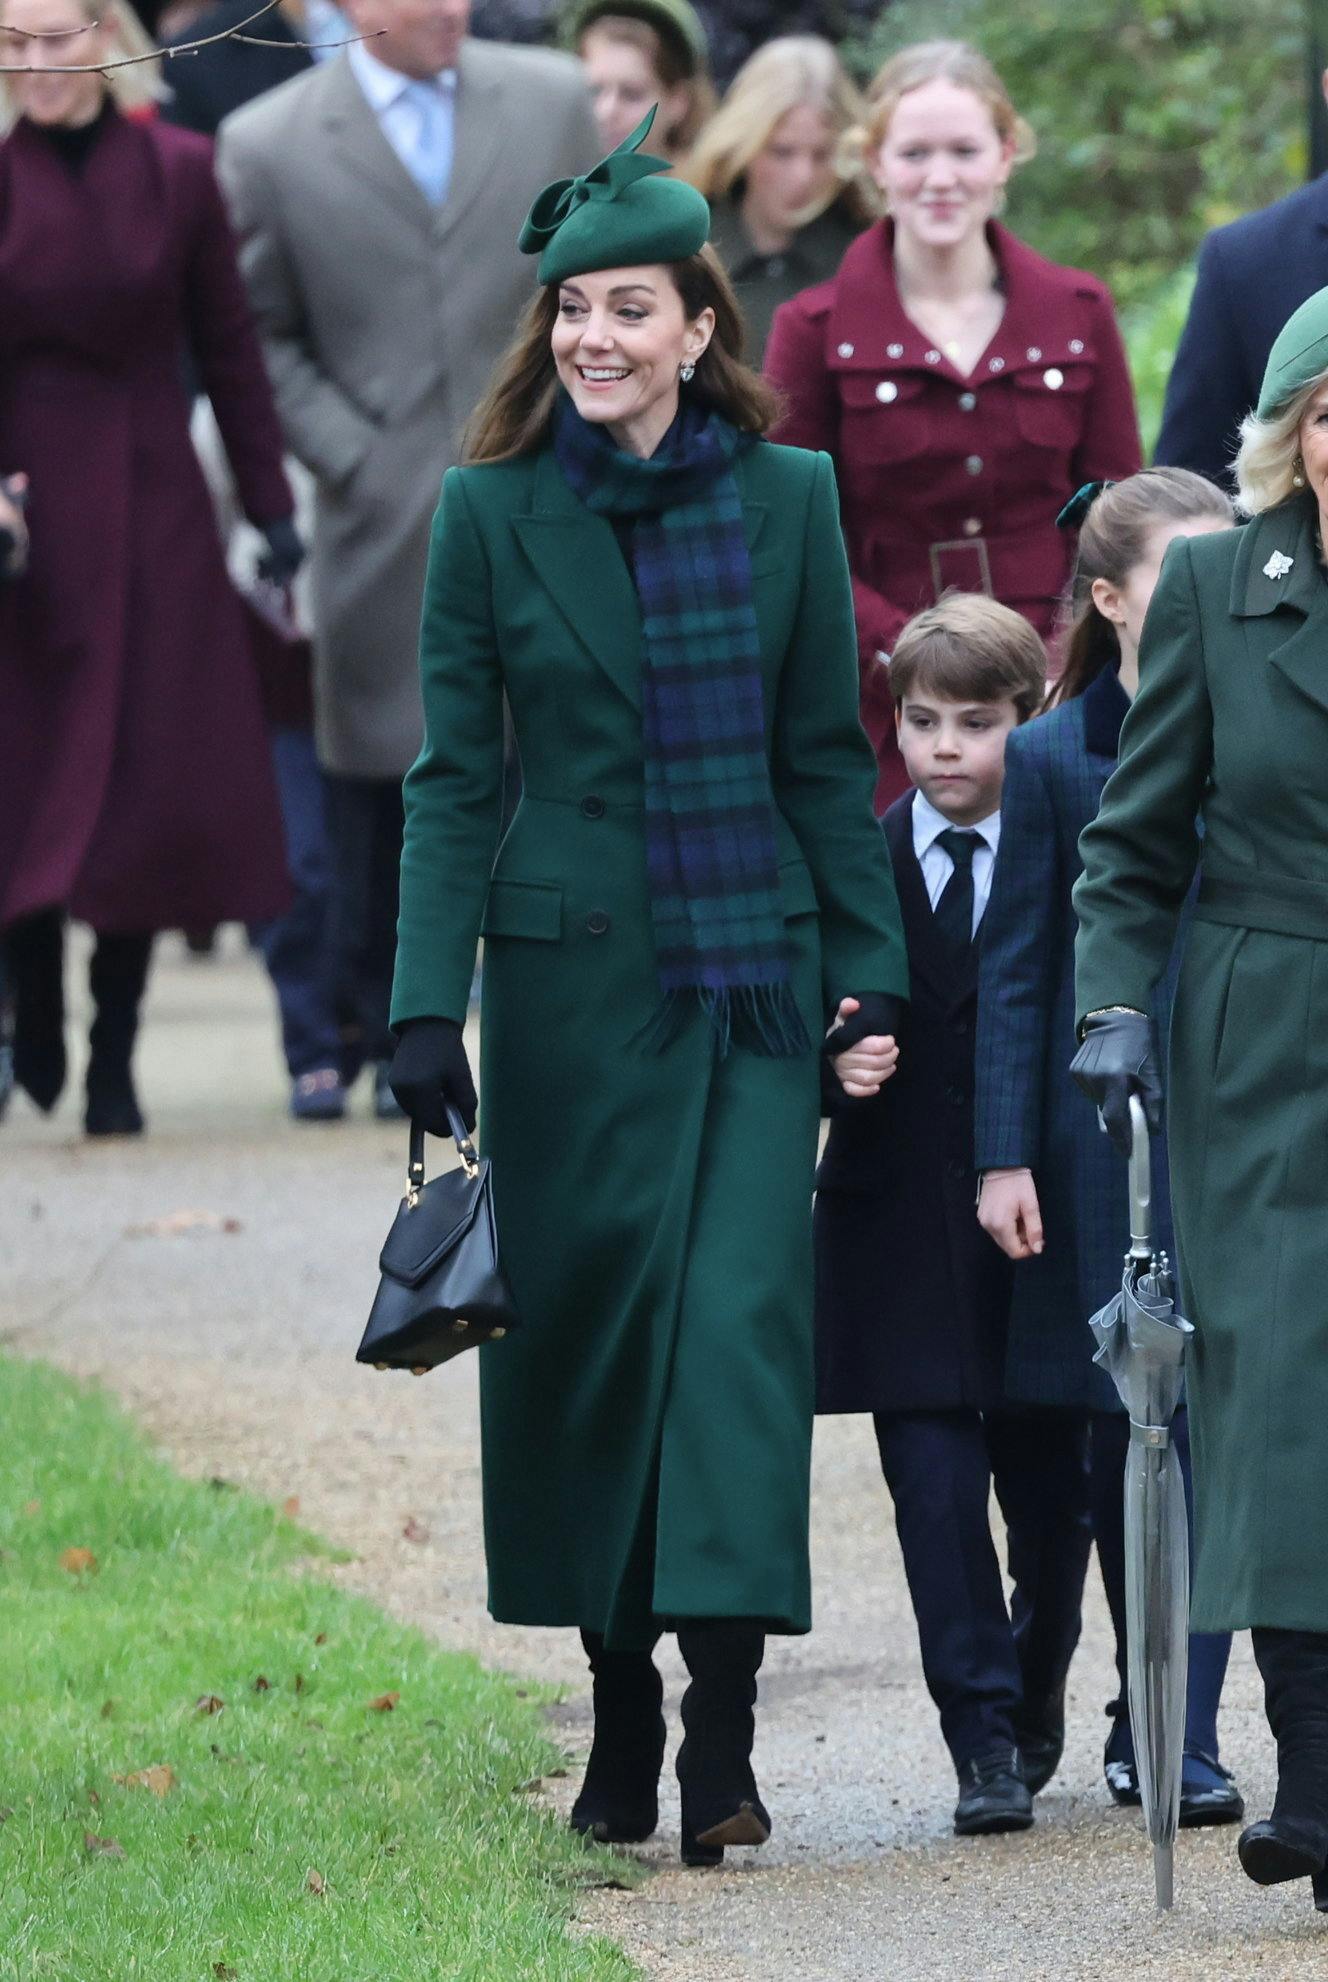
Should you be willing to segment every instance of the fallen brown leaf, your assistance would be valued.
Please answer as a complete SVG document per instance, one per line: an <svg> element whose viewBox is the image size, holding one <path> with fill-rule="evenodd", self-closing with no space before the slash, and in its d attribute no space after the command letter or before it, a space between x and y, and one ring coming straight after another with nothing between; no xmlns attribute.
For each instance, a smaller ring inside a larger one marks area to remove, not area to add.
<svg viewBox="0 0 1328 1982"><path fill-rule="evenodd" d="M306 1684L303 1674L297 1673L294 1679L294 1690L297 1694L301 1694L305 1689Z"/></svg>
<svg viewBox="0 0 1328 1982"><path fill-rule="evenodd" d="M89 1790L88 1795L89 1801L94 1807L99 1805L101 1800L99 1792L94 1788Z"/></svg>
<svg viewBox="0 0 1328 1982"><path fill-rule="evenodd" d="M390 1691L376 1697L368 1703L368 1711L389 1712L394 1710L398 1704L400 1697L399 1691Z"/></svg>
<svg viewBox="0 0 1328 1982"><path fill-rule="evenodd" d="M125 1236L132 1238L182 1236L201 1231L213 1231L229 1234L239 1233L243 1228L240 1220L208 1210L183 1209L148 1220L141 1225L131 1225L125 1228Z"/></svg>
<svg viewBox="0 0 1328 1982"><path fill-rule="evenodd" d="M101 1855L123 1859L126 1855L122 1846L113 1839L99 1836L86 1830L83 1837L84 1850L90 1855Z"/></svg>
<svg viewBox="0 0 1328 1982"><path fill-rule="evenodd" d="M238 1975L237 1969L223 1962L213 1963L213 1973L218 1982L235 1982Z"/></svg>
<svg viewBox="0 0 1328 1982"><path fill-rule="evenodd" d="M315 1635L313 1643L317 1646L321 1646L327 1643L327 1633L321 1632Z"/></svg>
<svg viewBox="0 0 1328 1982"><path fill-rule="evenodd" d="M31 1499L24 1504L22 1511L23 1515L29 1517L34 1516L40 1512L42 1504L41 1499Z"/></svg>
<svg viewBox="0 0 1328 1982"><path fill-rule="evenodd" d="M254 1679L252 1690L257 1693L263 1693L271 1689L269 1680L264 1675L260 1674Z"/></svg>
<svg viewBox="0 0 1328 1982"><path fill-rule="evenodd" d="M321 1896L326 1892L326 1886L325 1881L320 1873L311 1867L306 1876L306 1888L313 1894Z"/></svg>
<svg viewBox="0 0 1328 1982"><path fill-rule="evenodd" d="M300 1509L300 1496L294 1494L287 1497L282 1504L282 1512L288 1518L293 1520L298 1516Z"/></svg>
<svg viewBox="0 0 1328 1982"><path fill-rule="evenodd" d="M195 1704L195 1711L202 1715L214 1715L224 1710L225 1702L221 1697L214 1694L206 1694L199 1697Z"/></svg>
<svg viewBox="0 0 1328 1982"><path fill-rule="evenodd" d="M411 1516L403 1526L402 1533L403 1538L409 1542L422 1545L428 1543L430 1539L430 1530Z"/></svg>
<svg viewBox="0 0 1328 1982"><path fill-rule="evenodd" d="M95 1554L85 1547L67 1547L59 1556L59 1566L71 1575L94 1574L98 1572L99 1564Z"/></svg>
<svg viewBox="0 0 1328 1982"><path fill-rule="evenodd" d="M121 1786L133 1789L146 1789L156 1796L164 1798L175 1785L176 1779L173 1769L169 1765L158 1764L127 1774L113 1776L113 1780Z"/></svg>
<svg viewBox="0 0 1328 1982"><path fill-rule="evenodd" d="M107 1720L113 1716L115 1709L115 1704L112 1699L108 1699L102 1705L99 1715L100 1719Z"/></svg>

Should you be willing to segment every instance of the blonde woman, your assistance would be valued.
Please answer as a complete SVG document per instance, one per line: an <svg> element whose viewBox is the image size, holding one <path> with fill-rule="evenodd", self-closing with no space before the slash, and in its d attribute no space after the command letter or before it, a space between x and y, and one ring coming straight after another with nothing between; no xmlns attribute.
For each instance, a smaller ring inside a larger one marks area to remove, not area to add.
<svg viewBox="0 0 1328 1982"><path fill-rule="evenodd" d="M1197 1328L1187 1378L1196 1495L1192 1627L1203 1632L1250 1629L1279 1760L1273 1813L1240 1836L1241 1865L1261 1885L1310 1878L1317 1907L1328 1911L1328 1274L1328 577L1328 288L1294 313L1271 350L1256 413L1244 423L1236 474L1246 526L1171 545L1143 627L1138 694L1122 729L1119 765L1080 844L1085 869L1074 893L1080 1050L1071 1068L1124 1151L1133 1093L1157 1126L1164 1088L1149 1012L1202 851L1202 876L1180 967L1170 1031L1166 1119L1184 1311Z"/></svg>
<svg viewBox="0 0 1328 1982"><path fill-rule="evenodd" d="M299 560L276 418L204 139L122 113L150 99L142 65L98 73L132 39L117 0L93 13L83 0L0 0L0 58L15 122L0 146L0 467L27 476L28 570L0 591L0 927L15 1011L15 1079L42 1110L53 1107L66 1080L62 983L64 917L77 916L98 932L90 973L94 1015L84 1123L89 1134L137 1133L143 1125L130 1068L154 930L276 915L285 904L284 852L268 749L239 603L228 582L209 497L189 439L189 405L181 358L187 350L215 409L247 515L266 534L273 573L287 576Z"/></svg>
<svg viewBox="0 0 1328 1982"><path fill-rule="evenodd" d="M622 143L654 105L658 108L651 138L652 152L675 164L690 150L714 110L715 96L709 73L705 28L689 0L577 0L568 15L568 39L583 63L601 141L607 152Z"/></svg>
<svg viewBox="0 0 1328 1982"><path fill-rule="evenodd" d="M1086 481L1122 479L1142 466L1133 393L1110 296L1095 277L1043 260L997 221L1012 172L1033 151L1033 138L989 61L965 43L936 41L907 48L887 61L871 88L863 156L885 200L886 216L850 246L834 279L804 293L776 312L765 368L789 405L779 438L828 453L835 459L855 588L864 724L878 750L881 810L908 785L895 739L887 657L905 620L951 588L986 593L1024 614L1045 639L1052 632L1075 548L1053 521L1071 491Z"/></svg>
<svg viewBox="0 0 1328 1982"><path fill-rule="evenodd" d="M745 315L749 354L759 363L776 308L803 290L832 276L850 242L879 213L879 199L869 175L847 157L846 136L864 120L867 106L828 42L811 34L776 38L759 49L742 67L682 170L712 204L712 242L723 257Z"/></svg>

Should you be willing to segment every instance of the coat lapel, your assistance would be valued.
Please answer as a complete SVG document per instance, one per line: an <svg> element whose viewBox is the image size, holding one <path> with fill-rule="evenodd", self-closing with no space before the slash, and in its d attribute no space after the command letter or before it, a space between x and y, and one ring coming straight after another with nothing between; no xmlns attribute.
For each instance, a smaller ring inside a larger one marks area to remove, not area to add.
<svg viewBox="0 0 1328 1982"><path fill-rule="evenodd" d="M504 124L499 78L489 69L488 51L468 39L463 45L457 72L453 163L445 202L433 216L435 244L442 245L491 177L505 140L510 142L512 134Z"/></svg>
<svg viewBox="0 0 1328 1982"><path fill-rule="evenodd" d="M1248 622L1247 634L1261 653L1299 692L1328 714L1328 584L1320 560L1313 498L1306 493L1259 515L1245 527L1233 567L1230 610Z"/></svg>
<svg viewBox="0 0 1328 1982"><path fill-rule="evenodd" d="M550 447L537 460L532 510L511 520L521 548L570 629L636 709L641 708L642 628L640 610L632 579L610 522L586 508L568 485ZM738 482L743 501L745 531L754 562L768 513L766 505L744 498L742 463L738 465Z"/></svg>
<svg viewBox="0 0 1328 1982"><path fill-rule="evenodd" d="M891 805L882 822L892 861L907 940L910 970L943 1010L951 1010L971 997L977 985L978 945L971 943L965 965L956 971L954 959L936 933L935 918L913 842L913 792Z"/></svg>
<svg viewBox="0 0 1328 1982"><path fill-rule="evenodd" d="M376 115L366 99L345 56L330 63L326 71L326 100L323 115L324 125L339 135L332 154L355 181L368 180L406 220L417 226L432 226L437 214L384 135Z"/></svg>

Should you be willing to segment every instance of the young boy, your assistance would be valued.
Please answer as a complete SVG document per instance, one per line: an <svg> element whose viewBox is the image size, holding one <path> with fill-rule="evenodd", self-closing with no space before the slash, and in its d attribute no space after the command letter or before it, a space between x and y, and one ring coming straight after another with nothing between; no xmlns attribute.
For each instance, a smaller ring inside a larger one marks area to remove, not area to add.
<svg viewBox="0 0 1328 1982"><path fill-rule="evenodd" d="M951 594L903 628L890 664L901 753L915 787L884 814L910 961L911 1001L897 1071L877 1098L837 1106L817 1184L817 1410L872 1413L918 1627L924 1672L960 1782L954 1829L964 1835L1028 1828L1033 1797L1060 1760L1065 1672L1078 1635L1080 1595L1088 1550L1079 1430L1068 1419L1019 1420L1000 1411L1011 1267L977 1223L973 1107L979 931L998 842L1005 736L1042 706L1046 653L1029 623L984 596ZM1008 1613L987 1511L993 1477L1009 1531L1015 1626Z"/></svg>

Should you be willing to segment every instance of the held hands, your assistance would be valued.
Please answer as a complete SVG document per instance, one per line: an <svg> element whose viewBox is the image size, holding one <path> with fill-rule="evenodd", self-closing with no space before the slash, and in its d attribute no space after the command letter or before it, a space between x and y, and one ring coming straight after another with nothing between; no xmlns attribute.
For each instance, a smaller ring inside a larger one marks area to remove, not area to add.
<svg viewBox="0 0 1328 1982"><path fill-rule="evenodd" d="M468 1131L474 1131L477 1112L477 1097L460 1026L451 1020L426 1017L404 1022L389 1071L389 1084L395 1099L411 1120L429 1133L443 1138L452 1135L444 1106L448 1101L456 1109Z"/></svg>
<svg viewBox="0 0 1328 1982"><path fill-rule="evenodd" d="M27 565L28 532L23 510L28 484L26 475L15 474L0 477L0 580L20 578Z"/></svg>
<svg viewBox="0 0 1328 1982"><path fill-rule="evenodd" d="M983 1174L976 1213L980 1225L1010 1258L1017 1261L1041 1254L1044 1246L1043 1229L1037 1192L1031 1169L994 1169Z"/></svg>
<svg viewBox="0 0 1328 1982"><path fill-rule="evenodd" d="M897 1070L899 1051L896 1037L902 1014L901 1001L882 993L864 993L860 999L851 996L841 999L835 1019L821 1049L830 1062L842 1093L852 1100L871 1099Z"/></svg>
<svg viewBox="0 0 1328 1982"><path fill-rule="evenodd" d="M1125 1008L1091 1012L1084 1021L1081 1045L1069 1068L1082 1091L1098 1105L1103 1125L1116 1148L1127 1159L1131 1153L1133 1137L1129 1105L1131 1095L1137 1093L1142 1100L1150 1132L1157 1133L1161 1126L1163 1098L1162 1080L1153 1041L1153 1021L1144 1013Z"/></svg>

